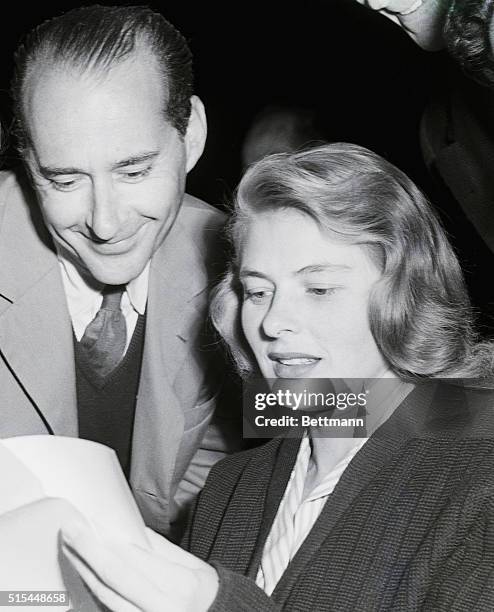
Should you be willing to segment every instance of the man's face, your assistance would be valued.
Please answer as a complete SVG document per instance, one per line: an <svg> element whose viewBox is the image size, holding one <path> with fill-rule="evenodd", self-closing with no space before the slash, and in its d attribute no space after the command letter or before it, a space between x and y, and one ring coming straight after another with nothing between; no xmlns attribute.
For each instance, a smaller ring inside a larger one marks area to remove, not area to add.
<svg viewBox="0 0 494 612"><path fill-rule="evenodd" d="M199 156L196 134L187 134L184 140L166 119L164 111L167 93L153 60L147 56L137 55L112 68L107 74L89 71L82 74L65 67L45 68L27 87L25 102L27 125L32 145L27 154L27 162L31 172L46 224L57 246L80 267L87 270L94 279L107 284L124 284L139 275L172 226L183 198L186 174ZM191 120L195 132L201 122ZM197 108L194 104L193 115L197 120Z"/></svg>

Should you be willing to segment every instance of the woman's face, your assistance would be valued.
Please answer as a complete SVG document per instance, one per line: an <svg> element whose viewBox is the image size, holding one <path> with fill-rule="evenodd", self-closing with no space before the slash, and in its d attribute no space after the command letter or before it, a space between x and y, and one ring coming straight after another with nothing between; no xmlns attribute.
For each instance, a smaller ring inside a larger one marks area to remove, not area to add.
<svg viewBox="0 0 494 612"><path fill-rule="evenodd" d="M381 274L362 246L341 243L321 230L309 216L285 208L281 211L261 213L251 220L245 230L240 251L240 278L243 286L242 323L244 332L265 378L377 378L387 370L387 365L376 344L370 330L368 318L369 293Z"/></svg>

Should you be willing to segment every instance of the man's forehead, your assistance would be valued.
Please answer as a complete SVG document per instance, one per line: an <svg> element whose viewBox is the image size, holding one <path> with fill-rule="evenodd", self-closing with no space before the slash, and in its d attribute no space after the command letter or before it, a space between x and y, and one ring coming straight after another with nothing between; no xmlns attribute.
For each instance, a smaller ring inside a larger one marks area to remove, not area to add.
<svg viewBox="0 0 494 612"><path fill-rule="evenodd" d="M179 138L176 129L170 122L165 111L167 105L163 101L163 81L152 66L144 64L142 58L136 58L133 62L120 62L103 76L97 71L73 72L65 65L47 66L40 73L27 98L25 117L29 136L30 159L40 168L48 167L57 172L62 168L71 168L88 172L103 168L114 168L125 161L144 154L162 151L164 143L173 148L170 154L174 154Z"/></svg>
<svg viewBox="0 0 494 612"><path fill-rule="evenodd" d="M24 89L23 103L26 114L40 106L44 101L49 100L51 105L55 104L54 111L59 100L61 107L70 99L73 92L77 90L77 96L82 97L80 103L95 94L111 87L113 97L118 95L122 98L136 90L159 96L160 102L165 109L169 94L166 77L153 54L147 51L132 52L126 57L109 65L99 65L92 63L85 65L64 60L40 59L34 62L27 76ZM138 87L132 87L133 82Z"/></svg>

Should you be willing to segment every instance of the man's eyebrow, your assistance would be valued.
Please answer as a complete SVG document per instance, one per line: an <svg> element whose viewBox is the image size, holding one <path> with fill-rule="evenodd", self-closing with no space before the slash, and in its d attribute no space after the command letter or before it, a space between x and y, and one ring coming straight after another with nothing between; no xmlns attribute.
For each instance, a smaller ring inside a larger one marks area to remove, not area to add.
<svg viewBox="0 0 494 612"><path fill-rule="evenodd" d="M39 165L39 170L42 175L48 178L51 177L62 175L78 174L82 172L74 167L69 167L47 166Z"/></svg>
<svg viewBox="0 0 494 612"><path fill-rule="evenodd" d="M142 153L135 155L129 157L118 161L112 165L112 170L116 170L125 167L153 160L159 155L159 151L147 151ZM49 166L39 165L39 170L46 178L63 175L80 174L85 174L85 171L75 167L69 167Z"/></svg>
<svg viewBox="0 0 494 612"><path fill-rule="evenodd" d="M154 159L159 155L159 151L148 151L139 154L128 157L115 163L112 167L113 171L114 170L133 165L150 161Z"/></svg>
<svg viewBox="0 0 494 612"><path fill-rule="evenodd" d="M352 269L351 266L345 264L323 263L306 266L296 271L297 275L314 273L321 272L333 272L348 271Z"/></svg>

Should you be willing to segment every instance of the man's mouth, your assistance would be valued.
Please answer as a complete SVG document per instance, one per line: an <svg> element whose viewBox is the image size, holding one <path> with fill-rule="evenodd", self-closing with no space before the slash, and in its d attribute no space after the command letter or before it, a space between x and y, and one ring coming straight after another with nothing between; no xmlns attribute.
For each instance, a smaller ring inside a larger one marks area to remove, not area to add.
<svg viewBox="0 0 494 612"><path fill-rule="evenodd" d="M122 254L132 249L141 236L143 229L148 223L144 223L134 230L124 235L113 237L107 240L103 240L99 238L90 231L87 233L82 231L81 233L86 242L89 243L92 250L102 255L107 254Z"/></svg>
<svg viewBox="0 0 494 612"><path fill-rule="evenodd" d="M98 242L92 241L91 247L93 251L103 255L107 254L110 255L114 255L123 254L131 250L135 242L135 235L114 241L102 242Z"/></svg>
<svg viewBox="0 0 494 612"><path fill-rule="evenodd" d="M140 239L140 237L142 226L141 228L130 234L120 237L116 237L106 241L97 240L90 236L85 236L86 240L90 244L90 248L95 252L101 255L119 255L124 254L132 250Z"/></svg>

